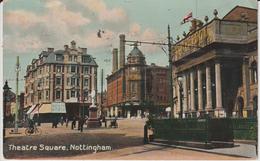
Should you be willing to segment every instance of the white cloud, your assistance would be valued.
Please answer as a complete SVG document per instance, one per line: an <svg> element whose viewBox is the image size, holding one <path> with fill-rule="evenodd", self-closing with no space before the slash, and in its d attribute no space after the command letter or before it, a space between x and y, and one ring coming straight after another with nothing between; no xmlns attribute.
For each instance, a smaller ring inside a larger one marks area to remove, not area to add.
<svg viewBox="0 0 260 161"><path fill-rule="evenodd" d="M33 26L38 23L42 21L42 19L41 18L37 16L33 13L23 10L13 10L15 11L10 11L5 13L4 16L4 20L5 24L9 25L11 27L15 27L28 28Z"/></svg>
<svg viewBox="0 0 260 161"><path fill-rule="evenodd" d="M14 46L17 48L22 49L18 51L19 53L28 51L36 48L41 46L43 41L46 41L45 45L47 44L56 46L63 41L70 41L71 37L75 37L73 33L80 27L87 25L92 21L84 16L79 12L74 12L70 10L59 0L48 0L45 4L46 11L41 14L36 14L36 13L23 10L14 10L8 11L4 13L4 18L6 30L9 30L9 32L5 32L5 41L9 41L12 45L5 45L5 49L13 50ZM43 47L46 48L47 46Z"/></svg>
<svg viewBox="0 0 260 161"><path fill-rule="evenodd" d="M141 31L141 27L138 23L134 23L130 26L129 33L131 36L135 36L139 34Z"/></svg>
<svg viewBox="0 0 260 161"><path fill-rule="evenodd" d="M125 21L127 19L127 15L124 10L120 7L109 9L108 9L106 5L103 1L104 0L77 0L77 2L84 6L89 10L93 12L98 15L99 20L104 21L112 22L116 22Z"/></svg>
<svg viewBox="0 0 260 161"><path fill-rule="evenodd" d="M19 53L25 53L29 51L31 52L38 51L42 48L44 47L44 45L42 41L36 36L30 35L26 35L28 36L23 37L19 34L17 34L15 35L16 39L14 39L10 36L4 36L4 49L7 49L12 52Z"/></svg>

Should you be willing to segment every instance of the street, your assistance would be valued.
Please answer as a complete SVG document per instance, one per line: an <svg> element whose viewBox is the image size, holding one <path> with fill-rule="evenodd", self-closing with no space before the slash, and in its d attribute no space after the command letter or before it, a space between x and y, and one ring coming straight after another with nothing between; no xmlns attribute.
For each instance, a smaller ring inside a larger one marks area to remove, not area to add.
<svg viewBox="0 0 260 161"><path fill-rule="evenodd" d="M14 136L8 133L6 142L4 145L4 153L6 158L11 159L89 159L161 159L192 159L190 160L199 159L220 159L227 160L248 159L248 158L229 156L195 151L149 144L145 145L143 143L143 126L146 120L138 119L127 119L119 121L119 128L84 129L82 133L77 130L71 130L71 127L66 128L64 124L62 127L59 123L58 128L51 128L51 124L42 124L40 127L43 131L41 135L25 136L23 128L19 129L20 134ZM107 148L108 149L103 148L95 149L94 147L103 147L111 147L111 149ZM61 149L63 145L66 149ZM94 148L90 150L90 146ZM81 147L85 146L85 148Z"/></svg>

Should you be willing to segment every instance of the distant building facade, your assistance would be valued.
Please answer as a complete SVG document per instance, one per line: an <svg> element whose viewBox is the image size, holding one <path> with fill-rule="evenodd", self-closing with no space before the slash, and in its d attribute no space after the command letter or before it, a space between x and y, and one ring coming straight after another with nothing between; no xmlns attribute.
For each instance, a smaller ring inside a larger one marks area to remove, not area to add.
<svg viewBox="0 0 260 161"><path fill-rule="evenodd" d="M168 67L164 67L158 66L154 64L148 65L146 64L145 57L135 43L134 47L127 57L127 60L125 64L125 36L120 34L120 55L118 55L118 49L113 49L113 53L112 74L107 76L107 85L106 112L107 116L129 117L134 116L140 117L146 112L155 112L159 113L162 109L164 112L166 107L169 106L168 101L169 86L168 81ZM118 56L120 59L119 64L118 63Z"/></svg>
<svg viewBox="0 0 260 161"><path fill-rule="evenodd" d="M25 77L25 92L24 96L25 102L25 107L30 111L26 113L39 113L43 115L50 113L59 113L59 111L64 114L64 108L66 113L70 118L88 114L87 109L91 103L91 98L90 93L93 88L97 94L97 68L98 66L93 57L87 53L87 48L81 48L76 46L76 42L72 40L70 48L68 45L64 45L64 50L58 50L54 51L54 49L49 47L47 51L42 51L38 59L33 59L31 64L27 66L27 69Z"/></svg>
<svg viewBox="0 0 260 161"><path fill-rule="evenodd" d="M257 77L257 27L257 10L245 7L237 6L221 19L217 18L217 13L215 10L215 18L209 22L205 18L206 24L198 26L195 22L191 28L190 32L186 35L174 45L172 54L173 58L173 75L174 85L173 89L175 98L174 113L176 117L180 117L183 108L183 117L199 117L209 113L213 117L256 117L258 104L257 101L258 82ZM180 88L178 84L178 77L183 77L183 93L180 92Z"/></svg>

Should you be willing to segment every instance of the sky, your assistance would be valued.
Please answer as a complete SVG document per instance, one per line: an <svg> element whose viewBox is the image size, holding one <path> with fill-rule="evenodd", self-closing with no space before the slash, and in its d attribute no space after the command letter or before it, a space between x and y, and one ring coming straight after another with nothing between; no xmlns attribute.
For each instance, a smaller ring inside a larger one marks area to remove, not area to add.
<svg viewBox="0 0 260 161"><path fill-rule="evenodd" d="M257 8L257 0L72 0L4 0L3 19L3 68L4 72L3 79L8 81L11 88L14 92L15 86L15 69L16 57L19 56L20 62L19 91L24 91L24 76L26 72L26 68L31 62L33 58L37 58L41 51L45 50L49 47L53 47L56 50L62 49L65 44L69 45L72 40L76 40L77 46L88 48L88 53L95 57L98 65L98 90L100 90L100 71L104 68L104 76L111 74L112 64L112 48L119 48L119 34L125 34L127 40L132 40L158 42L167 42L167 25L169 24L171 28L171 35L174 41L178 35L182 38L183 31L187 32L191 23L180 24L185 15L192 12L194 18L203 19L207 15L210 21L213 17L213 10L218 9L218 18L221 18L237 5L253 8ZM163 51L160 46L148 45L140 45L140 49L146 57L147 64L154 63L158 65L164 66L168 65L168 57ZM106 31L101 38L96 37L99 29ZM131 50L132 46L126 46L126 56ZM106 82L104 87L106 90Z"/></svg>

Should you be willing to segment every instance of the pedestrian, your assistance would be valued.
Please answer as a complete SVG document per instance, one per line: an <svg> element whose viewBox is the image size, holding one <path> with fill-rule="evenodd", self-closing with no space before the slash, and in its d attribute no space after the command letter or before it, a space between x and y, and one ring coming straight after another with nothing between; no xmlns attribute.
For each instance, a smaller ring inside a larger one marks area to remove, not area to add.
<svg viewBox="0 0 260 161"><path fill-rule="evenodd" d="M78 123L78 130L82 132L83 132L83 126L85 121L84 117L80 117Z"/></svg>
<svg viewBox="0 0 260 161"><path fill-rule="evenodd" d="M64 121L63 116L61 116L60 121L62 127L64 123Z"/></svg>
<svg viewBox="0 0 260 161"><path fill-rule="evenodd" d="M73 117L71 128L73 130L75 128L76 124L76 119L77 118Z"/></svg>
<svg viewBox="0 0 260 161"><path fill-rule="evenodd" d="M105 123L105 127L107 127L106 119L104 115L102 117L102 122Z"/></svg>
<svg viewBox="0 0 260 161"><path fill-rule="evenodd" d="M52 119L52 128L56 127L55 126L55 121L56 123L55 119L56 120L54 116Z"/></svg>
<svg viewBox="0 0 260 161"><path fill-rule="evenodd" d="M66 117L65 119L66 125L66 129L68 127L69 121L68 117Z"/></svg>

